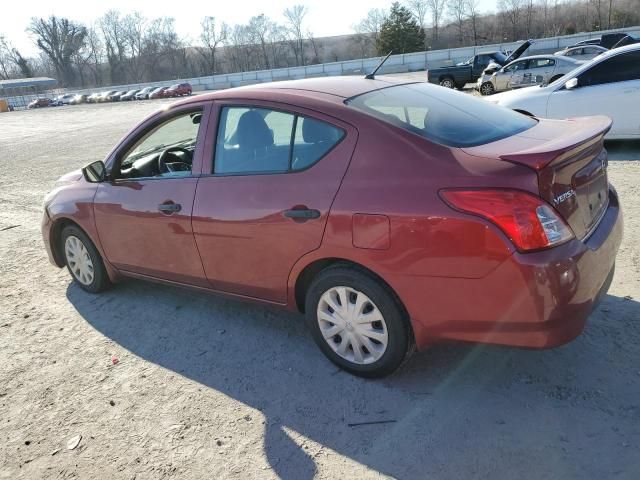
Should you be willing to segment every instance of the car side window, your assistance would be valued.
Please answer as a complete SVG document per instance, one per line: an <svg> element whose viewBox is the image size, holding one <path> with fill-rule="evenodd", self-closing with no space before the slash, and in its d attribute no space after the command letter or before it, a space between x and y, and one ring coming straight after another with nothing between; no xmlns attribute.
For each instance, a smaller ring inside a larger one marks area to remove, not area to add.
<svg viewBox="0 0 640 480"><path fill-rule="evenodd" d="M315 163L336 145L340 142L344 135L344 131L336 127L325 122L307 117L298 116L297 119L293 145L292 158L292 170L301 170L307 168Z"/></svg>
<svg viewBox="0 0 640 480"><path fill-rule="evenodd" d="M271 109L247 107L224 107L221 112L217 137L213 174L282 173L305 169L317 162L344 137L344 133L341 129L322 121L303 116Z"/></svg>
<svg viewBox="0 0 640 480"><path fill-rule="evenodd" d="M119 178L162 177L190 176L202 114L201 109L187 113L180 114L153 127L144 135L121 157Z"/></svg>
<svg viewBox="0 0 640 480"><path fill-rule="evenodd" d="M640 80L640 51L634 51L617 55L606 60L598 63L588 70L579 75L578 80L580 86L591 86L633 80Z"/></svg>
<svg viewBox="0 0 640 480"><path fill-rule="evenodd" d="M528 61L520 61L512 64L507 67L504 71L510 73L526 69Z"/></svg>
<svg viewBox="0 0 640 480"><path fill-rule="evenodd" d="M530 62L529 68L541 68L555 65L555 61L556 60L543 58L544 59L538 59L530 60L529 64Z"/></svg>

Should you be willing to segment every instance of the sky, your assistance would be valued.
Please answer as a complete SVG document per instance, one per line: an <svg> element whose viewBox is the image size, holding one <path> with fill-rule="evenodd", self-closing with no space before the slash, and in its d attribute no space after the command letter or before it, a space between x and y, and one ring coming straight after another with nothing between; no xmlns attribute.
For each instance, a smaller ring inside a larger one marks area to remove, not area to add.
<svg viewBox="0 0 640 480"><path fill-rule="evenodd" d="M262 13L279 22L284 23L282 13L285 8L297 4L307 5L309 12L306 19L306 26L316 36L328 36L352 33L352 26L365 16L368 10L374 8L389 8L393 0L215 0L207 2L177 2L169 0L110 0L106 2L91 0L30 0L16 1L7 0L3 9L2 22L0 22L0 34L6 36L26 57L37 54L37 48L29 34L25 30L33 16L46 17L54 14L60 17L66 17L89 25L109 9L115 9L126 13L137 11L150 18L164 16L175 17L177 34L195 42L199 35L201 19L205 16L213 16L230 24L246 23L250 17ZM494 10L496 0L480 0L480 11Z"/></svg>

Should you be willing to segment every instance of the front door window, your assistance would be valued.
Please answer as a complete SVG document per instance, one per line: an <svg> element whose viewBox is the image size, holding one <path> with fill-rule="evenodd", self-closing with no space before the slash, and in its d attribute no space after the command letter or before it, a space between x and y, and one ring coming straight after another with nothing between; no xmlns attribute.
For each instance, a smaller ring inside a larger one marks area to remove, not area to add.
<svg viewBox="0 0 640 480"><path fill-rule="evenodd" d="M163 122L153 128L140 138L122 157L117 178L180 177L191 175L197 136L200 127L201 111L195 111L184 113Z"/></svg>

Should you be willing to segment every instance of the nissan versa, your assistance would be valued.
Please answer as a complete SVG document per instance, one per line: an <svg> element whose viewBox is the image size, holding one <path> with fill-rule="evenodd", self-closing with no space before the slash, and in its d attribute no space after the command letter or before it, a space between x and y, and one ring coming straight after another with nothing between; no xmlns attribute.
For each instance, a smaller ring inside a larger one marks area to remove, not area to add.
<svg viewBox="0 0 640 480"><path fill-rule="evenodd" d="M42 231L51 261L59 267L67 266L75 282L89 292L100 292L123 276L163 281L304 311L314 340L330 360L353 374L370 377L383 376L397 369L412 351L440 341L457 340L536 348L556 347L579 335L596 303L609 287L623 230L618 196L607 179L607 155L602 141L612 124L607 117L548 120L533 118L439 86L364 78L325 78L267 84L202 95L169 105L134 128L105 159L62 177L54 190L46 197Z"/></svg>

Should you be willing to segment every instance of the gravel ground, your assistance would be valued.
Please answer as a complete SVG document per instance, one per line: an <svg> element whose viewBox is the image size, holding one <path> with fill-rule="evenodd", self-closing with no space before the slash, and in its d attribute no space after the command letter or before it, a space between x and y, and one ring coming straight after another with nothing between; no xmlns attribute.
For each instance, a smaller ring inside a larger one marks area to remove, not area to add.
<svg viewBox="0 0 640 480"><path fill-rule="evenodd" d="M610 177L620 194L625 214L625 237L610 293L592 316L584 334L567 346L549 351L530 351L484 346L444 345L416 355L400 372L382 381L365 381L339 371L322 356L296 315L185 290L129 280L100 296L89 295L70 283L68 273L49 264L40 238L41 200L58 176L103 156L128 129L163 101L56 108L0 115L0 348L4 364L0 370L0 478L162 479L167 478L307 479L344 478L639 479L640 475L640 244L640 162L640 144L611 144ZM75 450L66 446L77 435L83 436Z"/></svg>

